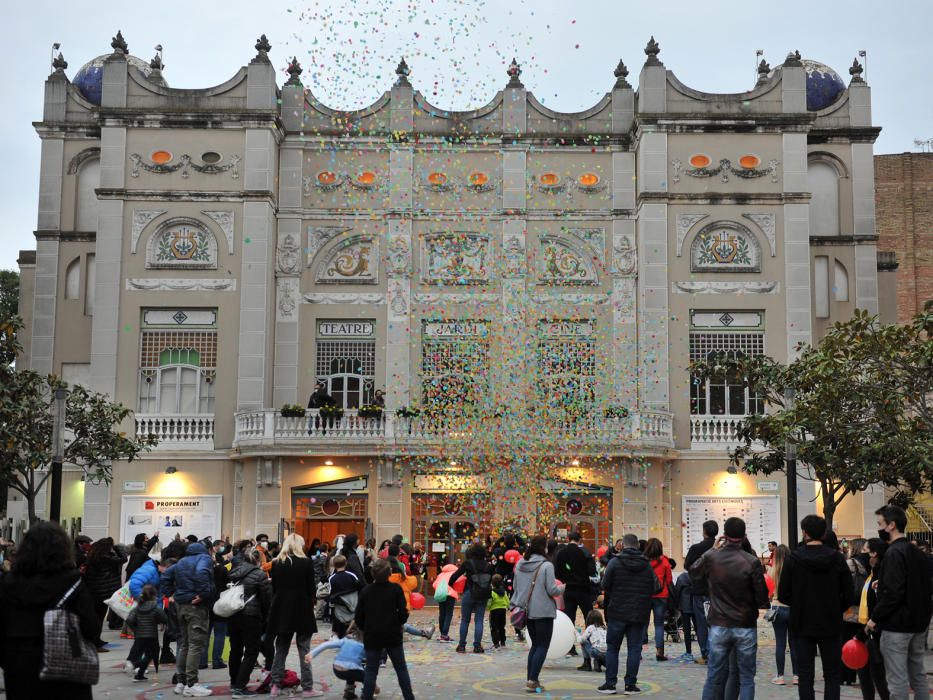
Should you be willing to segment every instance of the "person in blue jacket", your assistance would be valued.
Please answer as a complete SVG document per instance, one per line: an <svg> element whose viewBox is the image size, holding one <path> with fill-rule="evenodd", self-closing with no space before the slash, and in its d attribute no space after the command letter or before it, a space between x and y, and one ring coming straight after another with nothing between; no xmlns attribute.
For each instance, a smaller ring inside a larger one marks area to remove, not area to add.
<svg viewBox="0 0 933 700"><path fill-rule="evenodd" d="M176 563L177 559L168 559L158 563L151 559L149 559L135 570L128 581L130 595L135 599L139 598L143 587L148 584L153 585L158 592L161 587L161 574ZM161 599L156 602L161 606Z"/></svg>
<svg viewBox="0 0 933 700"><path fill-rule="evenodd" d="M168 568L161 574L161 594L173 597L178 609L179 631L177 662L177 681L174 693L192 697L204 697L212 694L211 689L198 683L200 657L209 634L209 613L216 596L213 567L214 561L208 548L204 543L194 542L187 546L184 556L175 565Z"/></svg>
<svg viewBox="0 0 933 700"><path fill-rule="evenodd" d="M346 681L346 686L343 696L344 700L352 700L356 698L355 687L357 682L362 683L364 679L365 649L363 643L359 640L360 634L354 622L350 624L345 636L341 638L333 638L319 645L308 654L306 660L310 664L315 657L322 652L329 649L337 649L337 654L333 662L333 672L338 679ZM373 694L380 693L377 686Z"/></svg>

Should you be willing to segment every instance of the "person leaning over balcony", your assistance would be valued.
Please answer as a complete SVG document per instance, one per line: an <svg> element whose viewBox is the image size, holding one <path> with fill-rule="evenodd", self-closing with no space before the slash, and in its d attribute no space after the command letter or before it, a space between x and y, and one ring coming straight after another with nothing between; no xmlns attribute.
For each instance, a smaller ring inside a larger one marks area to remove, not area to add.
<svg viewBox="0 0 933 700"><path fill-rule="evenodd" d="M316 383L315 389L309 397L308 408L320 410L325 407L331 407L336 405L336 401L328 392L324 381L320 381ZM323 428L328 426L319 414L309 416L308 427L309 434L316 428Z"/></svg>

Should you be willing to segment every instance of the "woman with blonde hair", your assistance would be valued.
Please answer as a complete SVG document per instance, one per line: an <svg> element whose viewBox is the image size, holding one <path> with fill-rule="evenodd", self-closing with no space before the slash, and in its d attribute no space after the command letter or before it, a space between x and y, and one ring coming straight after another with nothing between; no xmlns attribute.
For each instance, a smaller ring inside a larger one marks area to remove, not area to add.
<svg viewBox="0 0 933 700"><path fill-rule="evenodd" d="M267 633L275 637L275 652L271 672L272 680L271 697L277 697L280 693L285 670L285 663L293 635L296 639L299 655L302 697L320 697L324 693L314 689L311 666L306 659L310 649L311 636L317 632L314 610L316 591L313 562L305 556L305 538L293 533L284 538L279 555L273 560L270 575L273 593Z"/></svg>
<svg viewBox="0 0 933 700"><path fill-rule="evenodd" d="M786 660L785 655L787 646L789 645L794 683L797 684L797 669L796 648L792 637L789 633L790 607L784 604L777 598L775 592L772 596L772 603L770 611L766 614L766 619L770 619L774 628L776 644L775 650L777 675L770 681L777 685L785 685L784 673ZM790 553L788 547L782 544L777 547L773 554L773 563L770 569L769 573L774 583L774 592L778 590L783 567L786 560Z"/></svg>

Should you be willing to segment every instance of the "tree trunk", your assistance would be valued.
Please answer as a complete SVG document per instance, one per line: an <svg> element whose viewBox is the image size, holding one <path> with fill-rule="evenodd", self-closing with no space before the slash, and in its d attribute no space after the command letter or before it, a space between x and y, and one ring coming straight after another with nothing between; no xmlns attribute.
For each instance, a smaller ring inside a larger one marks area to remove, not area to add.
<svg viewBox="0 0 933 700"><path fill-rule="evenodd" d="M826 521L826 527L827 525L826 533L831 532L833 528L833 520L836 508L837 507L832 496L828 496L824 494L823 507L823 515Z"/></svg>
<svg viewBox="0 0 933 700"><path fill-rule="evenodd" d="M30 489L25 495L27 506L28 519L31 526L37 523L38 519L36 515L35 505L36 493Z"/></svg>

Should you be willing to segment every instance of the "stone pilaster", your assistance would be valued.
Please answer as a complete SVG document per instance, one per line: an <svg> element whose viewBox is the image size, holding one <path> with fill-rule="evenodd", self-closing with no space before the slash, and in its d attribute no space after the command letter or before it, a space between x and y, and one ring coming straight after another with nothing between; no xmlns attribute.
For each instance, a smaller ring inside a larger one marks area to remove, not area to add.
<svg viewBox="0 0 933 700"><path fill-rule="evenodd" d="M799 342L809 344L812 340L812 321L810 275L809 204L789 203L784 205L784 217L785 293L787 336L787 361L793 360L797 355L796 347ZM783 134L783 187L785 192L808 192L807 175L807 146L805 134Z"/></svg>
<svg viewBox="0 0 933 700"><path fill-rule="evenodd" d="M493 371L502 374L492 380L502 394L501 403L508 405L520 405L529 390L527 364L534 362L534 355L529 349L534 341L527 336L535 330L528 322L526 311L528 302L526 282L527 268L526 243L526 222L522 219L505 219L502 223L501 317L502 363L493 363Z"/></svg>
<svg viewBox="0 0 933 700"><path fill-rule="evenodd" d="M387 250L386 254L387 288L386 378L387 408L391 410L411 404L411 383L412 379L411 356L411 343L420 330L412 326L411 303L412 247L412 220L407 217L394 217L387 220Z"/></svg>
<svg viewBox="0 0 933 700"><path fill-rule="evenodd" d="M612 290L610 298L612 317L610 364L612 369L611 404L637 409L638 393L638 367L634 359L638 357L636 288L637 282L637 255L634 219L616 219L612 221L611 264Z"/></svg>

